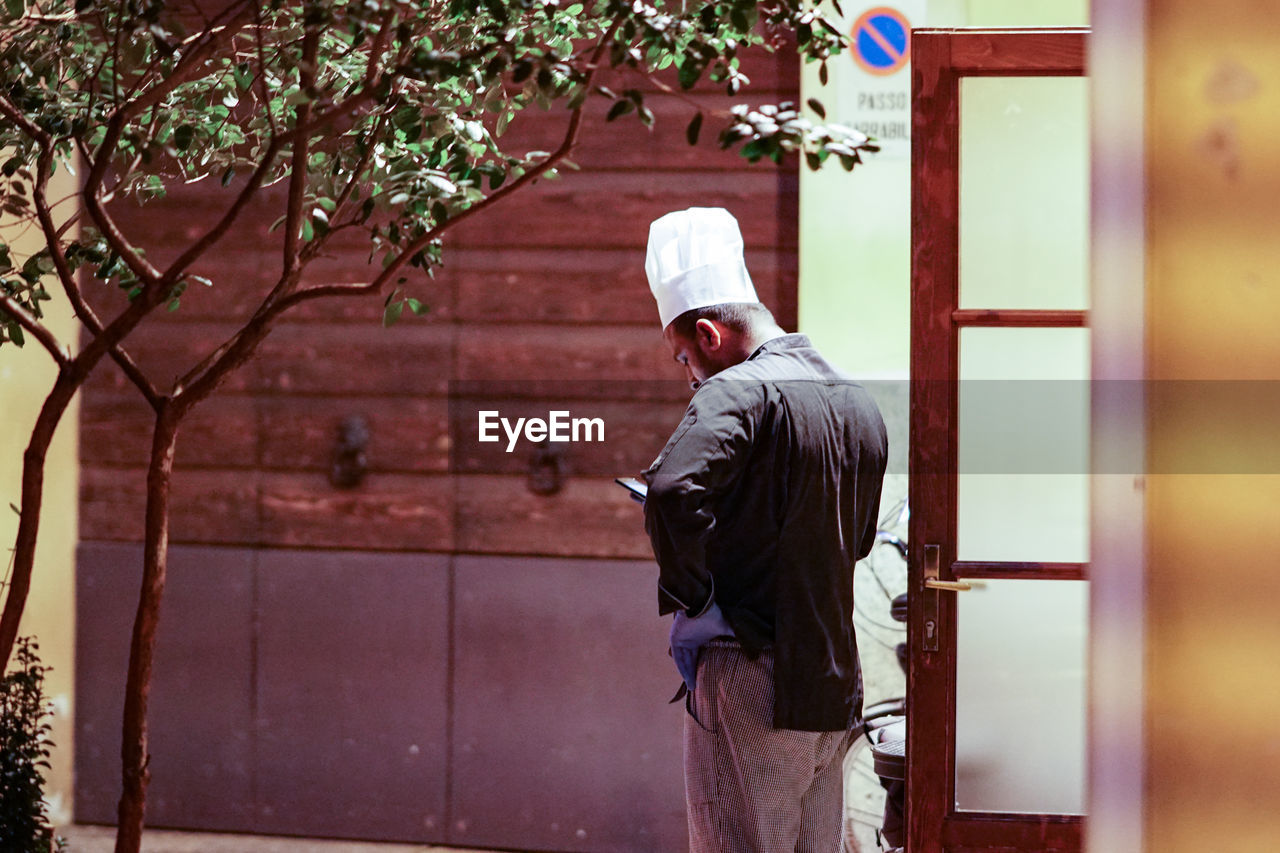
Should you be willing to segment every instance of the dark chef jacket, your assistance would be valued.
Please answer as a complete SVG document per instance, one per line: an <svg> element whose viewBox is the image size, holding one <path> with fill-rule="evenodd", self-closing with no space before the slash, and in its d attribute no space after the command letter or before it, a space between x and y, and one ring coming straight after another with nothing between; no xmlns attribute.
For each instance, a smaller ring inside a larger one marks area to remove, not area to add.
<svg viewBox="0 0 1280 853"><path fill-rule="evenodd" d="M887 452L887 435L879 410L866 390L827 362L804 335L789 334L765 342L746 360L711 377L698 388L681 422L645 476L650 486L645 506L646 527L659 565L659 610L663 615L682 608L695 617L715 599L747 654L753 657L769 645L774 651L774 728L837 732L860 722L862 685L852 620L853 567L873 546Z"/></svg>

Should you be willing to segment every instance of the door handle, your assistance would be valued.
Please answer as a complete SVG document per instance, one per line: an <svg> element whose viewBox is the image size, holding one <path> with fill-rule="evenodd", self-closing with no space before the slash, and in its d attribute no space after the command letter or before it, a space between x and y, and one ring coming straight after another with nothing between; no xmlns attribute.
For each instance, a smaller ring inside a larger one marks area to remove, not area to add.
<svg viewBox="0 0 1280 853"><path fill-rule="evenodd" d="M959 581L945 581L933 579L925 579L924 586L929 589L952 591L968 591L974 588L970 583Z"/></svg>
<svg viewBox="0 0 1280 853"><path fill-rule="evenodd" d="M941 632L939 591L959 592L972 589L971 584L954 581L944 581L939 578L941 549L939 545L924 545L923 586L923 627L922 648L923 652L937 652L939 648L939 637Z"/></svg>

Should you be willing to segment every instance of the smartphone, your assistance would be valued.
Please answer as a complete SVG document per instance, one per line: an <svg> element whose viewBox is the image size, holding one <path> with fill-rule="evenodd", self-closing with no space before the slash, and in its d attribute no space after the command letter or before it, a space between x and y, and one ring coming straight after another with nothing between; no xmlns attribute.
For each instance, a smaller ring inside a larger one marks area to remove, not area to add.
<svg viewBox="0 0 1280 853"><path fill-rule="evenodd" d="M633 500L643 504L647 496L648 485L635 477L627 478L615 478L615 482L627 490Z"/></svg>

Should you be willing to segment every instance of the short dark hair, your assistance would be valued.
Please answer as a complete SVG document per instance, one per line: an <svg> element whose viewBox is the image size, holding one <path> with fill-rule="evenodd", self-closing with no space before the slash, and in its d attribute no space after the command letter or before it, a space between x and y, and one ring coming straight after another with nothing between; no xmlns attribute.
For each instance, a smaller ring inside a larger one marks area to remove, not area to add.
<svg viewBox="0 0 1280 853"><path fill-rule="evenodd" d="M722 303L688 310L677 316L670 324L676 334L685 339L694 340L697 320L707 319L724 325L737 332L745 332L758 322L773 322L773 315L763 303Z"/></svg>

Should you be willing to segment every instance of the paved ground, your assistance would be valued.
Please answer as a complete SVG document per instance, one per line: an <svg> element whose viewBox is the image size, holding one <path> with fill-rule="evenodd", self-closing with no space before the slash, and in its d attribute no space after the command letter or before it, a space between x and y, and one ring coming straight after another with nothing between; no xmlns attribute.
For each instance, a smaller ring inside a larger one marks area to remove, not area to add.
<svg viewBox="0 0 1280 853"><path fill-rule="evenodd" d="M390 844L209 833L198 833L150 830L145 833L142 848L143 853L487 853L482 851L419 845ZM114 847L115 829L111 827L77 825L61 829L59 833L68 840L70 853L111 853Z"/></svg>

